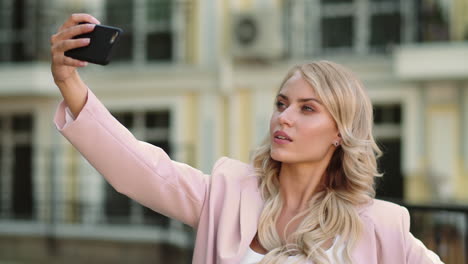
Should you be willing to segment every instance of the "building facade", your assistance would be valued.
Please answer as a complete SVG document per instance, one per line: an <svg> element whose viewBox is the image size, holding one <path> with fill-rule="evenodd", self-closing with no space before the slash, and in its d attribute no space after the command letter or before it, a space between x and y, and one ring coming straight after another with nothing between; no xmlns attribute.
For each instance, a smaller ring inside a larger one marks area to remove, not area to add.
<svg viewBox="0 0 468 264"><path fill-rule="evenodd" d="M221 156L228 156L248 162L251 150L266 137L275 94L284 75L291 65L309 60L328 59L348 66L362 79L374 104L375 136L384 153L379 165L384 175L378 182L377 193L379 197L422 203L438 201L468 203L468 163L468 65L465 59L468 53L468 2L461 0L448 1L436 0L226 0L98 0L0 0L0 224L0 260L44 263L81 262L85 259L92 263L190 263L194 234L184 225L144 208L113 190L55 129L51 120L61 96L50 75L49 38L71 13L86 12L93 14L104 24L121 27L124 31L110 66L91 65L80 72L84 80L114 115L138 138L162 147L174 159L191 165L209 173L214 162Z"/></svg>

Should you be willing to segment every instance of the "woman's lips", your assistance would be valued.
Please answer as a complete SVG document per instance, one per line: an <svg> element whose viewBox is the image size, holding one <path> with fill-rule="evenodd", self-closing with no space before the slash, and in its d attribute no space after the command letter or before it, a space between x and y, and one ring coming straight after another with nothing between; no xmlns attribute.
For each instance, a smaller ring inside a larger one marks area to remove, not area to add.
<svg viewBox="0 0 468 264"><path fill-rule="evenodd" d="M273 140L276 144L286 144L291 143L291 141L283 139L281 139L274 137Z"/></svg>
<svg viewBox="0 0 468 264"><path fill-rule="evenodd" d="M284 144L291 143L292 141L292 140L285 132L281 131L276 131L273 136L273 141L278 144Z"/></svg>

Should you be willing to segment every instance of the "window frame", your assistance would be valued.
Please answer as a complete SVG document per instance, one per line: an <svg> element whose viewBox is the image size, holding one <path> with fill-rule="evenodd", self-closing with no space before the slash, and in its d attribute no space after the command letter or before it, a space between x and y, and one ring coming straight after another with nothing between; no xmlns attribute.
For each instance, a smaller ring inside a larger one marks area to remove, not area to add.
<svg viewBox="0 0 468 264"><path fill-rule="evenodd" d="M387 0L380 1L362 0L355 0L351 2L335 3L328 3L324 4L322 0L311 0L307 1L286 1L283 7L284 11L285 21L283 25L284 30L283 32L287 53L294 58L311 57L324 54L336 55L354 53L358 55L377 53L388 53L390 50L384 47L390 44L378 45L372 45L372 26L371 19L384 15L390 15L395 14L400 17L400 23L398 40L398 44L414 42L416 39L416 14L412 9L415 5L415 0L401 0L397 1ZM324 19L340 18L341 17L351 17L352 21L351 36L351 46L327 47L323 45L324 32L322 26ZM284 29L296 29L290 33Z"/></svg>
<svg viewBox="0 0 468 264"><path fill-rule="evenodd" d="M148 18L148 6L155 3L150 0L136 0L132 3L131 18L131 28L124 28L124 35L126 31L131 32L130 56L129 60L121 60L121 64L130 62L137 65L146 64L158 64L184 62L187 60L186 46L180 43L185 43L187 22L186 8L192 7L190 1L186 0L181 2L165 0L156 0L159 2L163 2L167 1L170 6L171 13L167 22L167 31L158 27L158 23L152 23ZM151 35L156 33L168 33L170 36L170 47L171 53L169 59L149 59L148 50L148 40ZM107 0L103 2L102 10L105 18L107 11L107 1L113 0Z"/></svg>
<svg viewBox="0 0 468 264"><path fill-rule="evenodd" d="M23 0L22 16L23 28L19 29L15 29L12 20L15 19L14 6L16 0L0 0L0 10L6 10L4 11L0 11L0 25L4 23L4 28L0 27L0 62L28 62L36 60L38 41L36 31L38 30L37 25L38 18L35 11L39 5L35 0ZM21 59L15 58L15 47L19 42L22 46L20 51L21 55Z"/></svg>
<svg viewBox="0 0 468 264"><path fill-rule="evenodd" d="M97 205L89 211L81 210L80 221L71 223L64 221L59 221L58 225L59 233L65 236L72 237L79 237L103 239L136 240L140 241L163 242L167 242L184 248L188 248L192 247L193 234L181 222L171 219L167 228L154 225L146 225L138 221L132 222L128 224L112 224L106 223L103 213L105 209L104 197L106 189L104 178L95 171L87 161L80 156L78 166L85 170L93 175L85 176L93 179L93 184L99 185L94 190L93 196L102 198ZM102 101L110 112L129 112L130 110L139 112L165 110L169 110L170 114L169 141L174 148L172 159L183 162L186 160L187 154L185 150L179 148L184 145L184 133L186 124L183 122L184 118L184 107L185 97L182 95L167 96L126 97L107 99L103 97ZM84 194L81 193L79 200L83 199ZM68 148L74 148L68 144L66 144ZM142 205L135 208L143 209ZM77 177L80 178L84 176L78 174ZM66 219L64 214L60 219ZM82 229L86 226L85 230Z"/></svg>
<svg viewBox="0 0 468 264"><path fill-rule="evenodd" d="M0 132L0 143L2 155L1 154L0 176L1 185L0 196L0 219L4 221L18 221L34 222L38 220L38 208L45 205L37 205L39 197L37 197L39 185L37 187L37 176L39 173L36 169L36 161L37 145L35 141L37 132L36 123L37 117L34 110L21 108L13 105L5 104L0 109L0 118L10 120L8 125L2 123L2 130L6 129L7 133ZM14 209L14 180L15 176L13 171L15 162L14 157L14 147L19 143L25 143L31 148L30 165L31 170L30 174L31 204L31 216L26 219L15 216ZM31 131L23 132L19 135L14 131L12 121L13 117L19 115L27 115L31 117ZM3 144L3 140L8 144Z"/></svg>

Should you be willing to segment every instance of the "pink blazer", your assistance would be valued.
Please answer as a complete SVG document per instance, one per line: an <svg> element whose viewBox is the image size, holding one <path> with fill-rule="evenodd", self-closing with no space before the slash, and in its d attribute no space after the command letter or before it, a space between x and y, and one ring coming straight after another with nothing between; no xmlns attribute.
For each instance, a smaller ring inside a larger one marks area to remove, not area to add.
<svg viewBox="0 0 468 264"><path fill-rule="evenodd" d="M257 226L263 203L251 165L224 157L217 161L210 176L185 164L172 161L163 150L147 143L139 141L123 126L114 118L92 92L88 89L88 98L85 106L77 118L67 122L66 105L62 101L57 110L54 120L58 129L105 178L117 191L160 213L183 222L195 228L197 232L193 260L195 264L231 264L238 263L246 252L257 230ZM442 263L436 255L427 248L409 232L409 215L406 209L398 205L379 200L374 200L367 205L357 208L365 228L357 246L351 254L355 263L405 264Z"/></svg>

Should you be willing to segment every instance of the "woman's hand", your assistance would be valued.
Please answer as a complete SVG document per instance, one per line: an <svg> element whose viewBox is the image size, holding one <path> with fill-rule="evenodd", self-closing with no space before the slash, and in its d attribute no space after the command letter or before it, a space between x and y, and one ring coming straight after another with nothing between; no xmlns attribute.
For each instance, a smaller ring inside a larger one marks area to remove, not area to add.
<svg viewBox="0 0 468 264"><path fill-rule="evenodd" d="M72 14L60 28L56 34L52 35L50 40L51 44L51 49L52 63L51 68L55 83L64 82L76 73L76 68L86 66L87 62L78 60L65 56L64 52L68 50L89 45L89 38L73 39L75 36L93 31L95 24L100 24L99 20L88 14ZM87 22L91 24L78 24L81 22Z"/></svg>
<svg viewBox="0 0 468 264"><path fill-rule="evenodd" d="M77 117L87 101L87 86L81 79L75 68L87 66L87 62L82 61L71 58L64 55L64 52L68 50L89 45L89 39L73 39L75 36L93 31L95 24L101 24L98 20L92 16L87 14L73 14L68 19L51 38L51 52L52 60L51 69L54 80L62 95L66 104L70 109L74 116ZM87 22L92 24L78 24L81 22Z"/></svg>

